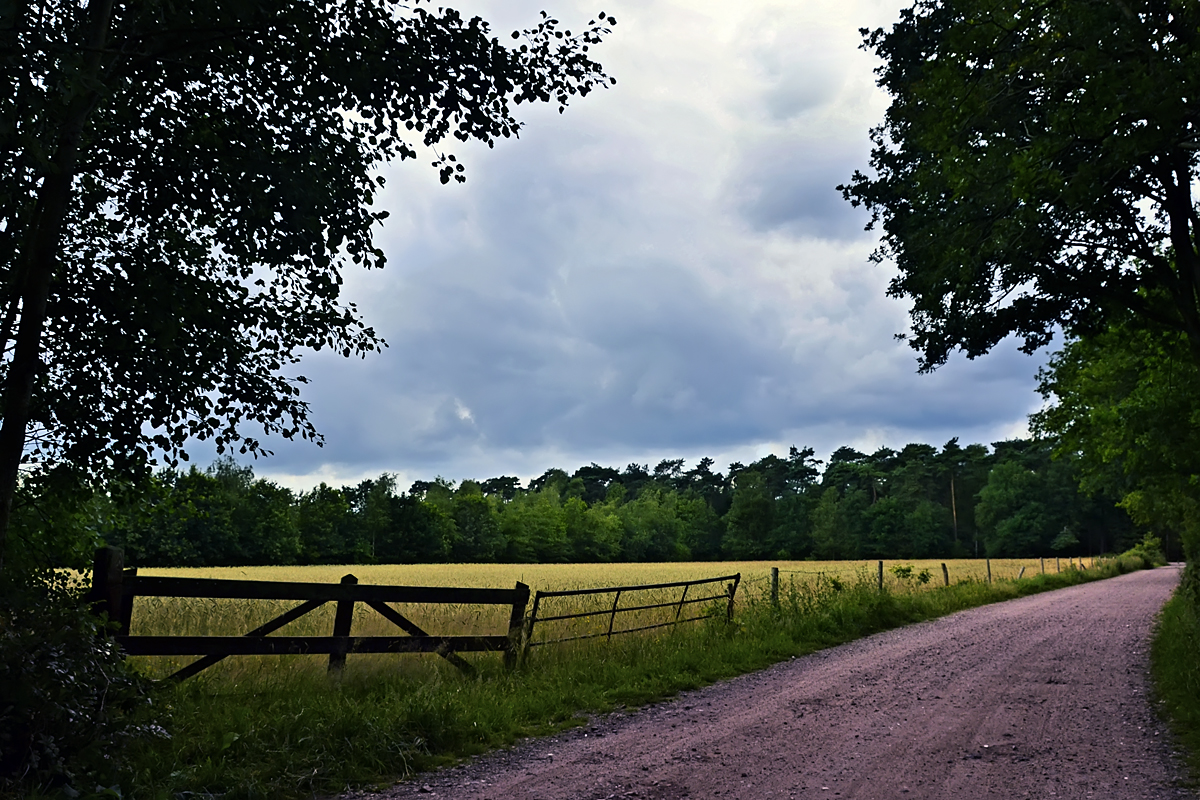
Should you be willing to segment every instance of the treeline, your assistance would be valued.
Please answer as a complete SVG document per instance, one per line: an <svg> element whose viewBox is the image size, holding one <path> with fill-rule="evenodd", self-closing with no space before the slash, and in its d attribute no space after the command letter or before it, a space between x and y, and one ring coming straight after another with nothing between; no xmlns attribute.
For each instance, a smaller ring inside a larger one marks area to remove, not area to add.
<svg viewBox="0 0 1200 800"><path fill-rule="evenodd" d="M618 469L590 464L571 473L553 468L523 487L516 477L497 477L482 481L419 481L401 493L390 475L338 488L324 485L297 494L226 458L205 470L161 471L135 490L109 493L111 508L103 515L104 539L125 549L128 562L142 566L201 566L348 563L491 562L580 562L704 560L1071 556L1119 550L1136 539L1129 518L1107 498L1082 495L1070 459L1050 459L1050 445L1028 439L962 447L954 439L941 448L912 443L899 451L883 448L869 455L844 446L825 463L815 459L813 450L792 448L786 458L770 455L749 465L734 463L722 474L707 457L688 470L682 458Z"/></svg>

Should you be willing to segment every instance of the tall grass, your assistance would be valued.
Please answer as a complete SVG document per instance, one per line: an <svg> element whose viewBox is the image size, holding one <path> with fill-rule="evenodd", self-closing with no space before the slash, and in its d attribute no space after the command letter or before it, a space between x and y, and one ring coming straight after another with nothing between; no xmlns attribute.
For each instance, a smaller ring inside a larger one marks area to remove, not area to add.
<svg viewBox="0 0 1200 800"><path fill-rule="evenodd" d="M1195 592L1180 588L1163 608L1151 647L1151 662L1156 694L1169 721L1182 742L1187 755L1193 782L1200 786L1200 600Z"/></svg>
<svg viewBox="0 0 1200 800"><path fill-rule="evenodd" d="M1105 577L1140 566L1128 560L1104 562L1094 569L987 583L974 576L935 590L898 579L879 592L873 575L860 565L846 578L831 573L811 579L785 575L777 608L761 590L742 596L732 625L719 613L689 627L535 649L520 670L506 673L497 657L472 657L481 671L469 680L436 657L351 656L340 681L327 679L319 659L239 659L241 663L162 690L158 700L169 713L172 737L141 746L129 784L133 797L168 798L187 792L236 798L297 798L380 784L466 756L582 723L588 714L639 705L885 629L992 602Z"/></svg>

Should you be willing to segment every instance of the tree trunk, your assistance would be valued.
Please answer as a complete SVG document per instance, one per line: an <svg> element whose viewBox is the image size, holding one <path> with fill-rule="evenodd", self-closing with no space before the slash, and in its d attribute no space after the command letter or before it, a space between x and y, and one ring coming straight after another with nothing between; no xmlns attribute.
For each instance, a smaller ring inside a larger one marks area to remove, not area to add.
<svg viewBox="0 0 1200 800"><path fill-rule="evenodd" d="M58 265L58 255L64 223L68 212L82 134L88 117L99 99L101 57L112 15L113 0L90 4L89 29L84 37L89 54L83 64L81 84L94 87L71 102L64 116L51 166L39 190L34 215L21 252L22 270L18 279L21 310L14 345L13 357L4 380L3 397L3 423L0 427L0 571L2 575L12 507L25 447L34 391L41 363L41 338L45 325L48 299L53 276Z"/></svg>
<svg viewBox="0 0 1200 800"><path fill-rule="evenodd" d="M958 540L958 525L956 505L956 498L954 477L954 473L951 471L950 480L951 503L953 524L954 542L957 546Z"/></svg>

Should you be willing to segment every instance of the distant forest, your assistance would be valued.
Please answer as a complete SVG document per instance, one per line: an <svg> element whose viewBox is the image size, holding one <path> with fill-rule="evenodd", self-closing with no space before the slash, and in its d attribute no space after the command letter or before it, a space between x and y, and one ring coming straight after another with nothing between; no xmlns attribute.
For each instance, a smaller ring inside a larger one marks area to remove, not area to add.
<svg viewBox="0 0 1200 800"><path fill-rule="evenodd" d="M633 463L620 470L591 463L572 472L552 468L523 487L517 478L504 476L480 481L419 481L399 492L391 475L338 488L323 484L310 491L295 493L226 458L206 469L162 470L135 491L111 492L103 534L107 542L125 549L127 562L138 566L194 566L454 562L578 562L712 560L1074 556L1120 550L1137 538L1129 518L1111 499L1081 494L1071 460L1050 458L1050 445L1029 439L961 447L954 439L941 448L913 443L898 451L885 448L868 455L843 446L824 464L808 447L716 472L709 457L687 470L683 459L665 460L653 467Z"/></svg>

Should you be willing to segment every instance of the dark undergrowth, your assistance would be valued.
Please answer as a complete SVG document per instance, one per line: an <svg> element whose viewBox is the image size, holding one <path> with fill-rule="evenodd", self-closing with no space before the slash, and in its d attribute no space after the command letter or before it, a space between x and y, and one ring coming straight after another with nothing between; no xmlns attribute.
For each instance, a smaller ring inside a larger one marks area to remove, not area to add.
<svg viewBox="0 0 1200 800"><path fill-rule="evenodd" d="M547 734L583 723L590 714L643 705L778 662L884 630L981 605L1104 578L1149 565L1137 557L1100 561L1094 569L1037 576L1019 581L961 582L948 587L880 592L866 576L852 584L828 579L782 587L778 609L766 602L740 600L733 624L714 606L712 619L655 637L630 637L607 644L538 648L518 671L505 672L498 658L476 657L480 675L469 680L445 665L401 658L352 657L341 680L329 680L317 662L273 660L252 669L228 669L159 691L155 701L166 716L171 738L144 741L130 755L133 769L123 782L124 796L139 798L301 798L385 785L407 775L510 744L523 737Z"/></svg>

